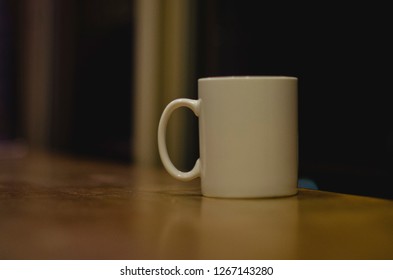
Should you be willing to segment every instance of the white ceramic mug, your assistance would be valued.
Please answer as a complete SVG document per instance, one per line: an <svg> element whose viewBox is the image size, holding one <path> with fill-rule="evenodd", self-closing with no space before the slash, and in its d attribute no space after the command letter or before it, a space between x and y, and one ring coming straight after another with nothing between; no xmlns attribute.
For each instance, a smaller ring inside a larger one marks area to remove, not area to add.
<svg viewBox="0 0 393 280"><path fill-rule="evenodd" d="M236 76L234 77L221 77L203 78L198 80L198 100L186 99L177 99L168 104L162 114L158 129L158 144L160 156L164 166L171 175L180 180L187 181L201 176L202 195L210 197L247 198L288 196L297 194L298 165L297 84L297 78L282 76ZM199 118L199 133L200 157L191 171L187 172L181 172L174 166L169 157L166 145L166 129L169 118L173 111L182 106L190 108Z"/></svg>

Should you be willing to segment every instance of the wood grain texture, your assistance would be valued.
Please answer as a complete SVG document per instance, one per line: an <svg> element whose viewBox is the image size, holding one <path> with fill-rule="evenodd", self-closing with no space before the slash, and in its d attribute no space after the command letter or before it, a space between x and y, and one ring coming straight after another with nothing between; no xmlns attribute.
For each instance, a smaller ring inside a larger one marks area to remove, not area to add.
<svg viewBox="0 0 393 280"><path fill-rule="evenodd" d="M373 198L301 189L298 195L293 197L269 199L214 199L201 197L198 179L190 183L179 182L169 176L165 171L109 162L103 162L60 155L40 153L31 153L25 158L0 160L0 259L393 259L393 201Z"/></svg>

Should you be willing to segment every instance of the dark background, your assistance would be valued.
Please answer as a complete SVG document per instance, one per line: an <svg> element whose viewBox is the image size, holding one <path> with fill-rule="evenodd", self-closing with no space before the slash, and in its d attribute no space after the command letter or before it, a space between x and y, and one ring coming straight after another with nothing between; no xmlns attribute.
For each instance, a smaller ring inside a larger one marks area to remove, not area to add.
<svg viewBox="0 0 393 280"><path fill-rule="evenodd" d="M56 57L58 58L57 71L62 71L66 65L70 67L69 60L73 60L72 69L66 74L59 73L59 78L67 77L72 84L72 89L62 93L64 81L59 81L57 89L59 98L66 95L71 91L74 95L71 100L71 106L73 112L70 116L69 130L70 141L53 141L52 146L59 149L65 149L71 152L93 156L123 160L130 160L131 132L131 110L132 106L131 102L132 68L133 64L132 55L133 50L132 7L133 2L128 0L113 0L109 1L97 0L74 0L70 1L58 1L55 8L58 15L56 25L65 34L60 34L57 41L58 45ZM52 129L54 138L58 133ZM58 115L58 120L62 119L62 115ZM63 107L60 99L59 108ZM68 48L63 46L68 44ZM70 54L70 49L74 50Z"/></svg>
<svg viewBox="0 0 393 280"><path fill-rule="evenodd" d="M377 2L367 2L345 6L344 2L325 1L312 3L304 6L297 2L286 3L281 1L220 1L201 1L199 17L199 76L246 75L286 75L299 77L299 135L300 177L312 179L323 190L393 198L393 185L391 179L393 172L393 112L389 96L392 92L392 79L390 70L392 63L392 44L389 38L391 32L392 18L388 13L388 8Z"/></svg>
<svg viewBox="0 0 393 280"><path fill-rule="evenodd" d="M392 80L391 76L392 54L391 34L392 18L387 7L377 2L358 3L347 6L339 2L314 2L304 5L274 1L196 0L196 43L194 56L197 62L194 80L208 76L239 75L286 75L299 77L299 143L300 177L311 179L323 190L389 198L393 198L393 185L391 179L393 172L393 119L390 98ZM54 71L52 106L51 149L100 158L131 162L132 123L131 116L132 100L133 1L119 0L109 1L54 1L55 16ZM20 47L19 33L23 32L21 16L24 1L12 1L0 0L0 59L1 121L0 140L24 138L24 131L20 127L20 99L18 51Z"/></svg>

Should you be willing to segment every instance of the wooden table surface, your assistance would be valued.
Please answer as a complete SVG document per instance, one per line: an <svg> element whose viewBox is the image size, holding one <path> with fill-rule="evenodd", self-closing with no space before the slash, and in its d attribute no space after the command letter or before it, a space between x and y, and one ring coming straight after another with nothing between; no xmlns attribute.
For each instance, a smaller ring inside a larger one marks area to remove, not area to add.
<svg viewBox="0 0 393 280"><path fill-rule="evenodd" d="M292 197L269 199L217 199L201 197L198 180L188 183L180 182L170 177L164 170L138 167L124 164L40 153L31 153L24 158L0 160L0 259L393 259L393 201L373 198L301 189L298 195Z"/></svg>

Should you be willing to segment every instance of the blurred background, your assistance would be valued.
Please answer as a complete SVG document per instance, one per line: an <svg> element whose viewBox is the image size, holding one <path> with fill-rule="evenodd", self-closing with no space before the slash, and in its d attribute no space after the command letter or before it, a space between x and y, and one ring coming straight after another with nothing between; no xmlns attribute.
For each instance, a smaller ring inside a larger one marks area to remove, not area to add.
<svg viewBox="0 0 393 280"><path fill-rule="evenodd" d="M393 198L393 114L391 98L393 80L391 76L392 54L391 32L392 20L388 8L377 2L344 6L342 2L316 2L304 8L296 2L233 0L0 0L0 160L12 157L22 157L32 150L41 149L106 160L161 167L157 152L156 133L159 117L166 104L178 97L197 98L197 78L209 76L238 75L288 75L299 77L299 103L300 177L313 183L323 190L387 198ZM186 170L192 167L198 155L198 140L197 119L185 109L175 113L170 123L168 140L171 157L179 168Z"/></svg>

